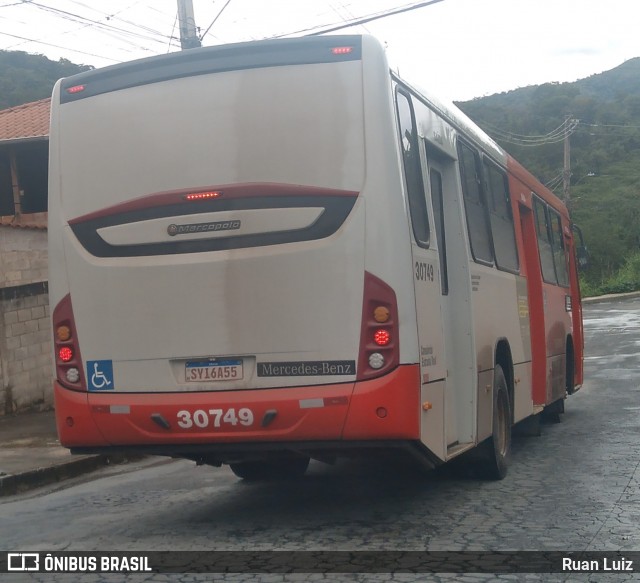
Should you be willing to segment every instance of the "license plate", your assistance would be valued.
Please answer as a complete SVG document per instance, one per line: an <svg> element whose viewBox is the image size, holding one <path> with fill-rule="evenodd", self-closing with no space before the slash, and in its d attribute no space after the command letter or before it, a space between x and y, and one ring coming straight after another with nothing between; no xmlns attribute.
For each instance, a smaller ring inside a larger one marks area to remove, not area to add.
<svg viewBox="0 0 640 583"><path fill-rule="evenodd" d="M243 361L239 360L215 360L193 361L186 362L185 367L185 378L186 382L205 382L228 381L239 380L243 379Z"/></svg>

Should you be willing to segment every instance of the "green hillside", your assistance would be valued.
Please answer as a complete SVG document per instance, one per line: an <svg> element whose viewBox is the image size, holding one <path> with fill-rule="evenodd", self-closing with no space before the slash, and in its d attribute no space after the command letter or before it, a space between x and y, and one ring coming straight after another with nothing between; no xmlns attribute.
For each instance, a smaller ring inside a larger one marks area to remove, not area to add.
<svg viewBox="0 0 640 583"><path fill-rule="evenodd" d="M85 65L76 65L64 59L57 61L52 61L41 55L33 55L20 51L0 51L0 110L45 98L50 96L55 82L60 78L69 76L93 68Z"/></svg>
<svg viewBox="0 0 640 583"><path fill-rule="evenodd" d="M574 221L582 227L591 256L591 267L582 275L586 293L601 293L640 289L640 58L634 58L612 70L571 83L552 83L520 89L456 104L499 143L557 193L562 196L563 129L553 132L545 145L532 145L546 140L540 137L560 127L568 116L579 121L571 137L571 204Z"/></svg>

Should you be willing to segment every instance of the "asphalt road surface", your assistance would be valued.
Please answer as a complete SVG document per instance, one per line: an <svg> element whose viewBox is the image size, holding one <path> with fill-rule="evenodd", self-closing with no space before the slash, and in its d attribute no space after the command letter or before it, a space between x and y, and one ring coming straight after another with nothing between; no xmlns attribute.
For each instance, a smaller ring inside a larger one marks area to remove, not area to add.
<svg viewBox="0 0 640 583"><path fill-rule="evenodd" d="M4 500L0 504L0 548L11 550L125 550L129 551L172 550L316 551L323 550L383 551L487 551L491 550L584 551L640 551L640 298L584 306L586 337L585 384L578 393L567 400L561 423L543 424L541 437L515 438L508 478L497 483L459 477L446 470L422 476L401 464L358 463L329 466L313 462L306 477L298 482L246 484L225 468L197 467L188 461L159 462L155 460L98 473L79 482ZM496 576L483 574L257 574L201 575L191 574L140 574L128 576L127 582L204 581L441 581L640 581L640 564L635 574L516 574ZM1 581L123 581L123 575L15 575Z"/></svg>

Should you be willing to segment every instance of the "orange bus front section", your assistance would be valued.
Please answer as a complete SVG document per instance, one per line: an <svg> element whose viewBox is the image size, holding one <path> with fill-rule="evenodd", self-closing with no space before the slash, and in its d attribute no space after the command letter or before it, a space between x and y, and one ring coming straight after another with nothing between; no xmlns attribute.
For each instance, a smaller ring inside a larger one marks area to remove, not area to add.
<svg viewBox="0 0 640 583"><path fill-rule="evenodd" d="M57 424L61 445L71 448L94 448L119 446L133 450L137 446L203 445L207 444L355 440L418 440L420 436L419 419L419 365L405 365L380 378L359 382L305 387L217 392L161 393L105 393L72 391L55 382L54 387Z"/></svg>

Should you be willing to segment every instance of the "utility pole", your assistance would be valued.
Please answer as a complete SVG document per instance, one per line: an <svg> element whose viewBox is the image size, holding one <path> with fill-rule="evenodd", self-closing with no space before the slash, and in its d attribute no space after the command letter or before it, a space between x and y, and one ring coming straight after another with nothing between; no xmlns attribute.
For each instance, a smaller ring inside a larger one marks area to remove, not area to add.
<svg viewBox="0 0 640 583"><path fill-rule="evenodd" d="M201 47L201 42L197 35L196 30L192 0L178 0L178 14L181 46L182 50Z"/></svg>
<svg viewBox="0 0 640 583"><path fill-rule="evenodd" d="M570 136L572 132L569 131L571 119L570 115L565 116L564 156L563 177L563 198L569 212L571 211L570 188L571 171L570 148Z"/></svg>

